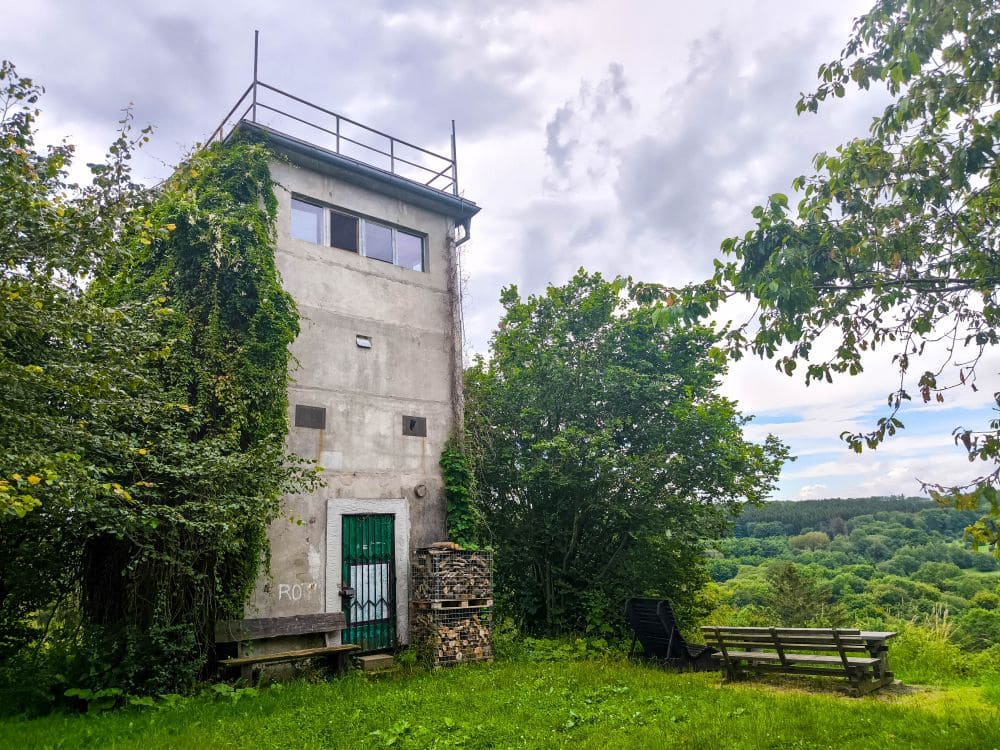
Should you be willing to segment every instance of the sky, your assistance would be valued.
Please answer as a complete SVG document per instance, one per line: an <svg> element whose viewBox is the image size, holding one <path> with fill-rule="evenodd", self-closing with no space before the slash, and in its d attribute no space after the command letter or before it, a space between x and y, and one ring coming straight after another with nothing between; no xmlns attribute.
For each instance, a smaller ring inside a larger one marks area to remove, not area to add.
<svg viewBox="0 0 1000 750"><path fill-rule="evenodd" d="M883 91L855 92L812 115L795 115L797 96L813 86L819 64L835 58L870 0L561 1L551 0L308 2L123 1L0 0L0 55L46 87L39 141L76 143L80 164L100 158L112 138L123 107L131 105L138 125L154 125L154 138L135 161L136 175L156 183L217 125L251 80L253 29L260 29L260 79L410 142L448 153L451 120L456 119L460 191L483 207L463 248L466 353L485 352L500 313L499 290L512 283L525 295L565 282L579 268L675 286L709 277L722 240L752 228L750 210L773 192L789 192L792 178L808 171L812 155L866 132L871 119L888 101ZM798 459L785 467L776 496L780 500L919 493L919 479L958 484L978 474L950 436L954 427L980 425L987 418L1000 362L994 357L979 368L979 391L950 390L944 404L914 405L901 415L906 428L881 449L855 456L838 437L842 431L869 430L884 410L895 376L888 356L870 359L862 376L810 387L778 373L769 361L744 360L732 366L722 387L753 419L746 434L757 441L772 432L786 442Z"/></svg>

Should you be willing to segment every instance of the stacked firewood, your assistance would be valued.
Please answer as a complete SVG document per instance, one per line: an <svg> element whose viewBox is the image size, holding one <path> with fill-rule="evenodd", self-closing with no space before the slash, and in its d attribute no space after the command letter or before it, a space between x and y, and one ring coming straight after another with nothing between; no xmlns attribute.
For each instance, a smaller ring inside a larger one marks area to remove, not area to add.
<svg viewBox="0 0 1000 750"><path fill-rule="evenodd" d="M466 601L472 599L490 599L492 592L491 575L492 555L487 552L426 548L416 551L412 571L414 600L422 602L451 601Z"/></svg>
<svg viewBox="0 0 1000 750"><path fill-rule="evenodd" d="M414 643L423 648L435 666L444 666L492 659L491 626L492 586L490 553L465 551L439 546L416 550L412 567L413 597L413 614L412 619Z"/></svg>
<svg viewBox="0 0 1000 750"><path fill-rule="evenodd" d="M415 609L413 622L414 636L428 654L434 666L447 666L462 663L488 660L492 658L491 629L490 624L490 608L465 608L443 610Z"/></svg>

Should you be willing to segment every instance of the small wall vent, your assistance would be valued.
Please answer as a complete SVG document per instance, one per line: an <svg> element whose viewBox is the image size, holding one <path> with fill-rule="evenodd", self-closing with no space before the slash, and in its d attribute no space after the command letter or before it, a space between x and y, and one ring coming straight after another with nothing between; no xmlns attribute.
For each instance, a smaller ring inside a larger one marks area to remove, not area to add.
<svg viewBox="0 0 1000 750"><path fill-rule="evenodd" d="M326 425L326 409L322 407L299 405L295 405L295 426L299 427L324 430Z"/></svg>
<svg viewBox="0 0 1000 750"><path fill-rule="evenodd" d="M426 417L422 417L402 415L402 434L405 436L414 436L427 437Z"/></svg>

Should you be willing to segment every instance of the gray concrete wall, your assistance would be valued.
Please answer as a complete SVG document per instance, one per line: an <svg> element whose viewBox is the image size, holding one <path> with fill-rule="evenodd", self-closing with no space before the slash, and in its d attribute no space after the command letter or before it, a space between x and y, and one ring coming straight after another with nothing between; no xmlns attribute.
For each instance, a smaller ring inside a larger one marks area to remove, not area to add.
<svg viewBox="0 0 1000 750"><path fill-rule="evenodd" d="M446 538L445 503L438 459L453 425L459 394L454 370L461 357L455 322L453 220L277 159L271 165L279 203L276 260L284 285L298 303L301 331L292 348L289 420L293 426L295 404L326 408L326 428L321 430L291 426L287 442L290 451L323 465L326 486L312 494L286 497L283 515L270 527L271 571L261 578L247 610L247 617L280 616L338 610L339 549L327 529L338 527L339 512L392 512L409 519L406 531L410 550ZM404 269L338 249L290 238L290 214L293 195L381 220L426 235L426 272ZM409 553L396 561L401 640L407 641L405 610L408 602ZM411 437L402 435L402 415L427 417L427 437ZM356 335L371 336L373 349L358 348Z"/></svg>

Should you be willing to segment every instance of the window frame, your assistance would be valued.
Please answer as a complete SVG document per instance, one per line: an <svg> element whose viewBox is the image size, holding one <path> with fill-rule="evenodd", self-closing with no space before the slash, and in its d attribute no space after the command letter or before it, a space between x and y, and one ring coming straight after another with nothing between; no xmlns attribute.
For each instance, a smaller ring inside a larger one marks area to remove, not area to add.
<svg viewBox="0 0 1000 750"><path fill-rule="evenodd" d="M289 235L294 239L312 244L324 244L326 239L327 231L324 225L328 210L322 203L299 196L293 195L291 201L289 219ZM318 209L320 213L318 219L319 224L318 229L319 243L314 243L310 240L298 237L294 233L294 217L296 210L296 203Z"/></svg>
<svg viewBox="0 0 1000 750"><path fill-rule="evenodd" d="M396 267L405 270L420 273L429 273L428 235L412 228L402 226L337 206L323 203L299 194L292 194L291 200L318 208L323 212L320 221L320 240L319 245ZM369 223L390 229L392 252L391 262L367 255L365 225ZM356 251L334 246L332 228L333 214L337 214L357 220L357 243L358 247ZM418 239L421 244L421 267L418 271L410 266L400 265L397 239L400 232ZM294 237L291 232L291 219L289 225L289 235L294 239L305 242L310 241Z"/></svg>

